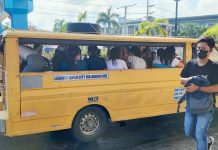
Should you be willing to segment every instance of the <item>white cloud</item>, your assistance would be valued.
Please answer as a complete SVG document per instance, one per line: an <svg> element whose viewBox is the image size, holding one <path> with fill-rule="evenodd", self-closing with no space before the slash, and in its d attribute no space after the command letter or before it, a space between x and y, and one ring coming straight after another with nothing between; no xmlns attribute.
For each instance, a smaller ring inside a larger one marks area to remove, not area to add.
<svg viewBox="0 0 218 150"><path fill-rule="evenodd" d="M46 30L52 30L53 25L55 19L64 19L67 21L76 22L78 14L83 11L88 10L88 15L87 22L95 22L97 19L98 13L102 12L102 11L106 12L110 5L112 5L112 11L118 13L122 18L124 15L124 8L120 9L117 9L118 7L126 5L137 4L135 7L129 7L126 12L128 13L127 18L141 18L146 15L146 0L134 0L136 1L128 0L119 0L121 1L113 0L82 0L79 2L75 0L34 0L34 11L29 14L29 20L40 28ZM190 16L196 16L201 15L216 14L217 12L218 0L179 0L179 12L178 17ZM171 18L175 17L175 0L150 0L150 4L156 4L150 11L154 11L153 16L158 17L164 17ZM76 3L81 5L72 5ZM86 5L88 4L95 4L93 5Z"/></svg>
<svg viewBox="0 0 218 150"><path fill-rule="evenodd" d="M217 8L218 4L218 0L197 0L199 1L199 5L198 5L196 10L196 14L201 15L203 15L216 14L214 13L218 14Z"/></svg>

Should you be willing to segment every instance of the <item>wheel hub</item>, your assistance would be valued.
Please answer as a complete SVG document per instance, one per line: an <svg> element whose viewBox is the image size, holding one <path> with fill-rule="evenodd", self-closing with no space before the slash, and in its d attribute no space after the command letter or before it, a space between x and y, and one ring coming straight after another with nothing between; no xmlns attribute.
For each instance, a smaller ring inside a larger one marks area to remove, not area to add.
<svg viewBox="0 0 218 150"><path fill-rule="evenodd" d="M87 135L91 135L95 134L97 130L99 127L99 118L93 114L89 113L90 114L85 114L82 118L80 122L80 129L83 134Z"/></svg>

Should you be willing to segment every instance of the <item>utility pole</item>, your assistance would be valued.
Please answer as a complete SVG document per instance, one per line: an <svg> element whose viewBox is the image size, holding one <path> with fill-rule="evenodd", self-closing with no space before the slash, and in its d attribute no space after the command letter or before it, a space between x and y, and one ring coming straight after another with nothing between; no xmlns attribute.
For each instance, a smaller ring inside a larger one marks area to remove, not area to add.
<svg viewBox="0 0 218 150"><path fill-rule="evenodd" d="M132 7L136 5L137 4L133 4L131 5L127 5L117 8L118 9L124 8L125 9L124 16L124 22L126 26L127 18L127 9L128 7ZM127 30L127 28L128 27L124 26L125 28L124 29L125 33L124 34L128 33L126 32Z"/></svg>
<svg viewBox="0 0 218 150"><path fill-rule="evenodd" d="M127 15L127 9L128 7L132 7L136 5L137 4L131 4L133 5L128 5L122 6L116 9L119 9L124 8L125 10L124 17L126 23Z"/></svg>
<svg viewBox="0 0 218 150"><path fill-rule="evenodd" d="M149 5L149 0L147 0L147 11L146 15L147 13L146 19L149 20L149 15L154 13L155 12L150 12L149 9L150 8L154 7L156 5L152 4L154 5Z"/></svg>
<svg viewBox="0 0 218 150"><path fill-rule="evenodd" d="M178 2L181 0L173 0L176 1L176 11L175 24L175 36L177 36L178 32L177 34L178 24Z"/></svg>

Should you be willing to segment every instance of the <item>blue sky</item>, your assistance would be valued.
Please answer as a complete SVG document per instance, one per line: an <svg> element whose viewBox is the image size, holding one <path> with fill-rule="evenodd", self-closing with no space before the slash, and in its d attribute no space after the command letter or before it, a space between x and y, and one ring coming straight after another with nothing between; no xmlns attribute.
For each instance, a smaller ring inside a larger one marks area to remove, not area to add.
<svg viewBox="0 0 218 150"><path fill-rule="evenodd" d="M112 11L119 14L121 17L124 16L124 9L116 9L119 7L126 5L136 4L136 6L127 8L127 18L130 19L139 18L143 18L146 14L146 0L104 0L82 0L78 1L74 0L34 0L34 11L29 14L29 20L35 25L41 29L46 30L52 30L53 25L55 19L65 19L66 21L75 22L77 21L78 15L81 12L87 10L88 12L88 17L86 22L90 22L94 23L97 19L98 12L106 11L112 5ZM218 0L179 0L179 17L190 16L208 15L213 14L218 14ZM158 18L170 18L175 17L175 0L150 0L150 4L154 4L156 5L149 10L155 13L151 14Z"/></svg>

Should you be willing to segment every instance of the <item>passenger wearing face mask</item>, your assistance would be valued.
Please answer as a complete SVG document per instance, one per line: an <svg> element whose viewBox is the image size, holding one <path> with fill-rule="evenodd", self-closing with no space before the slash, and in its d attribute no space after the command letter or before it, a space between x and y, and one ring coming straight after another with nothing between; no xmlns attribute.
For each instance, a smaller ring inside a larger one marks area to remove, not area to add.
<svg viewBox="0 0 218 150"><path fill-rule="evenodd" d="M184 123L185 133L188 136L196 140L197 144L197 150L211 150L212 145L214 141L214 139L212 136L208 137L208 129L213 119L215 108L215 95L218 91L218 64L210 60L209 57L211 53L215 47L215 42L213 38L209 37L203 37L198 40L197 45L197 51L198 58L187 63L181 73L181 82L182 84L186 84L194 76L202 75L207 78L211 84L212 85L206 86L198 86L192 83L187 87L186 88L186 92L191 93L198 91L209 94L213 94L212 95L210 99L208 95L208 102L209 104L207 108L201 113L196 113L192 112L186 107ZM201 104L202 100L197 103ZM203 106L206 105L202 104Z"/></svg>

